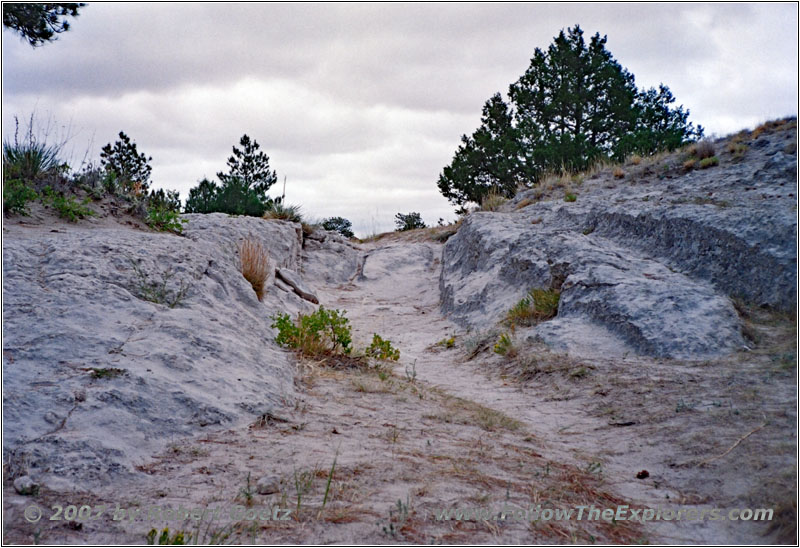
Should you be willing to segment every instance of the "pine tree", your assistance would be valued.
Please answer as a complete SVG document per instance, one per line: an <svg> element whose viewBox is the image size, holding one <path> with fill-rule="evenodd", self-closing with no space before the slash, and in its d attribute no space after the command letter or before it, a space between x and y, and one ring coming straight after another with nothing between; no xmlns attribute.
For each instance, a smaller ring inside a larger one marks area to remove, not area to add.
<svg viewBox="0 0 800 548"><path fill-rule="evenodd" d="M16 31L33 47L40 46L57 39L56 35L68 31L70 27L67 17L78 17L80 8L84 7L86 3L3 3L2 7L3 15L3 26Z"/></svg>

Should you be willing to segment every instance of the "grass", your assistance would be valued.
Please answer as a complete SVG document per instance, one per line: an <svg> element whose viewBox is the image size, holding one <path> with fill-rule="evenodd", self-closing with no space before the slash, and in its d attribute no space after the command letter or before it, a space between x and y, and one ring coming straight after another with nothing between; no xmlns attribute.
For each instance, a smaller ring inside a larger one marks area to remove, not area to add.
<svg viewBox="0 0 800 548"><path fill-rule="evenodd" d="M698 160L702 160L714 157L715 151L713 144L707 140L703 140L693 144L689 148L689 155L697 159Z"/></svg>
<svg viewBox="0 0 800 548"><path fill-rule="evenodd" d="M490 192L482 201L480 208L480 211L498 211L500 207L508 201L506 197L494 192Z"/></svg>
<svg viewBox="0 0 800 548"><path fill-rule="evenodd" d="M613 174L614 178L619 179L621 179L625 177L625 171L620 167L618 167L614 169Z"/></svg>
<svg viewBox="0 0 800 548"><path fill-rule="evenodd" d="M523 326L527 327L552 318L556 316L560 299L560 292L557 290L531 289L526 296L510 309L506 315L506 322L512 326Z"/></svg>
<svg viewBox="0 0 800 548"><path fill-rule="evenodd" d="M239 257L239 269L245 279L250 283L254 290L259 301L262 301L265 293L265 283L269 275L270 270L269 261L269 255L260 242L251 236L240 243L238 247Z"/></svg>
<svg viewBox="0 0 800 548"><path fill-rule="evenodd" d="M303 221L303 217L301 211L301 206L297 205L285 205L277 203L273 203L269 209L264 213L263 218L268 219L286 220L288 221L302 223Z"/></svg>

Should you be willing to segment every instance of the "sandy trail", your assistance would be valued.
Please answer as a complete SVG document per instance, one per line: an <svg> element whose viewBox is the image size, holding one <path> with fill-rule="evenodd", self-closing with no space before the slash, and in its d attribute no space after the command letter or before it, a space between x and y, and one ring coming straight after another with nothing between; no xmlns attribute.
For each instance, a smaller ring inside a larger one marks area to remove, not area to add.
<svg viewBox="0 0 800 548"><path fill-rule="evenodd" d="M524 385L500 374L501 358L489 351L465 361L464 341L469 337L439 313L439 279L441 243L400 241L365 244L362 267L348 284L318 288L322 305L345 310L352 323L355 347L364 348L376 332L400 350L401 359L387 370L335 369L305 360L298 363L298 399L253 423L188 439L178 439L164 452L140 464L142 474L130 481L85 493L41 493L40 506L67 500L142 510L142 515L127 520L84 522L78 529L62 522L28 526L20 518L6 521L24 524L6 531L9 539L21 542L78 543L143 543L148 530L166 528L192 535L192 542L323 543L657 543L760 542L754 530L708 522L665 522L642 525L634 522L502 520L497 515L504 508L574 508L582 504L611 509L620 504L650 507L704 502L687 500L669 481L663 457L664 441L643 440L639 429L609 426L626 418L600 417L587 411L587 403L599 398L583 385L583 399L557 384ZM235 505L249 510L278 509L288 520L234 518L205 521L142 517L148 508L230 509ZM491 511L480 519L438 521L436 513L467 508ZM26 501L22 496L6 503L6 512L21 512ZM448 349L436 343L456 335L457 347ZM259 479L271 478L272 488L258 492ZM648 469L652 477L645 481L634 478L639 469ZM631 362L631 369L644 376L654 374Z"/></svg>

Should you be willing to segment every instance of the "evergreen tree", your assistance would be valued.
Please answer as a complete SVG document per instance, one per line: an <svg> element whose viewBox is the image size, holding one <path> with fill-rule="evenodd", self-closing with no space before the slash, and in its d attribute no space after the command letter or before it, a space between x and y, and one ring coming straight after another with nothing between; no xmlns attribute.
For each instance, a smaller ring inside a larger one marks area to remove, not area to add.
<svg viewBox="0 0 800 548"><path fill-rule="evenodd" d="M3 26L16 31L33 47L40 46L57 39L56 35L69 30L70 25L66 17L78 17L80 8L84 7L86 3L3 3L2 7L3 15Z"/></svg>
<svg viewBox="0 0 800 548"><path fill-rule="evenodd" d="M510 107L496 94L484 106L481 126L469 137L464 135L451 163L442 170L437 183L443 195L454 204L479 203L491 190L510 197L518 185L535 183L546 172L581 171L603 158L622 160L630 153L650 154L663 149L671 150L702 136L702 127L695 128L688 120L689 112L680 107L673 108L674 98L667 87L638 91L632 74L619 64L606 48L607 37L596 34L586 43L581 28L577 26L560 32L545 52L537 48L525 73L509 87Z"/></svg>
<svg viewBox="0 0 800 548"><path fill-rule="evenodd" d="M405 231L422 228L427 228L421 217L420 213L416 212L412 212L407 214L397 213L395 222L396 224L396 231Z"/></svg>
<svg viewBox="0 0 800 548"><path fill-rule="evenodd" d="M101 163L107 173L112 174L116 180L116 185L124 194L146 194L148 190L152 168L149 163L153 158L139 152L136 145L122 130L119 134L120 140L115 142L113 146L109 143L101 151Z"/></svg>
<svg viewBox="0 0 800 548"><path fill-rule="evenodd" d="M508 107L498 92L484 104L481 125L470 137L462 136L462 142L450 166L446 167L440 175L438 185L443 195L454 204L462 205L468 202L480 203L486 195L492 192L510 197L514 194L519 183L524 180L520 158L520 149L517 131L512 125L513 119Z"/></svg>
<svg viewBox="0 0 800 548"><path fill-rule="evenodd" d="M190 189L184 210L187 213L208 213L216 211L216 202L218 189L218 185L204 177L195 188Z"/></svg>
<svg viewBox="0 0 800 548"><path fill-rule="evenodd" d="M253 190L266 199L266 192L277 180L276 172L269 169L269 158L263 151L259 151L260 146L256 141L251 139L245 133L240 140L241 149L233 146L233 154L227 161L229 170L227 174L219 172L217 176L224 187L230 181L238 180L238 182Z"/></svg>

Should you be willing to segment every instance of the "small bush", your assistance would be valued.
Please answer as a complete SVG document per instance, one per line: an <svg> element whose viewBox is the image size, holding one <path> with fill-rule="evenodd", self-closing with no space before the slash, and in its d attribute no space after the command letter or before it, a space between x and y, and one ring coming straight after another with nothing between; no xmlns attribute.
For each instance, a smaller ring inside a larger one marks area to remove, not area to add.
<svg viewBox="0 0 800 548"><path fill-rule="evenodd" d="M174 211L160 207L148 209L146 223L152 228L162 231L169 231L181 233L183 229L183 225L189 221L182 219L179 212Z"/></svg>
<svg viewBox="0 0 800 548"><path fill-rule="evenodd" d="M270 219L286 220L288 221L302 223L303 219L301 211L301 206L297 205L283 205L280 203L272 202L265 212L263 218Z"/></svg>
<svg viewBox="0 0 800 548"><path fill-rule="evenodd" d="M35 200L39 197L36 192L21 180L17 179L5 180L3 186L3 198L4 210L22 215L28 215L29 211L27 206L28 202Z"/></svg>
<svg viewBox="0 0 800 548"><path fill-rule="evenodd" d="M272 317L273 321L271 327L277 328L279 332L276 341L280 345L298 350L302 355L310 357L321 357L337 353L340 349L346 354L350 353L352 340L349 322L344 313L337 310L328 310L321 306L316 312L308 315L298 315L297 321L293 322L288 314L280 314Z"/></svg>
<svg viewBox="0 0 800 548"><path fill-rule="evenodd" d="M493 347L493 351L496 353L509 358L516 356L517 352L512 340L511 336L507 333L502 333Z"/></svg>
<svg viewBox="0 0 800 548"><path fill-rule="evenodd" d="M719 159L715 156L711 156L713 157L703 159L698 164L700 169L705 169L710 167L719 165Z"/></svg>
<svg viewBox="0 0 800 548"><path fill-rule="evenodd" d="M697 158L699 160L701 160L713 157L715 154L715 150L713 145L710 141L706 140L702 140L694 144L690 147L689 152L690 156Z"/></svg>
<svg viewBox="0 0 800 548"><path fill-rule="evenodd" d="M54 208L60 217L72 222L76 222L80 218L84 218L88 216L94 216L96 212L85 206L91 201L88 197L79 203L73 196L67 197L63 195L55 192L49 186L44 189L43 203L48 202Z"/></svg>
<svg viewBox="0 0 800 548"><path fill-rule="evenodd" d="M259 301L263 300L265 284L270 272L269 265L269 255L260 242L252 238L248 238L241 243L238 248L239 254L239 264L240 270L246 280L250 283L254 290Z"/></svg>
<svg viewBox="0 0 800 548"><path fill-rule="evenodd" d="M506 316L506 321L509 325L530 326L536 323L550 319L556 316L560 298L560 292L556 290L532 289L528 294L513 307L509 311Z"/></svg>
<svg viewBox="0 0 800 548"><path fill-rule="evenodd" d="M400 354L399 350L391 346L391 341L382 339L378 334L374 334L371 345L366 350L366 354L371 357L381 360L390 360L395 361L399 360Z"/></svg>

